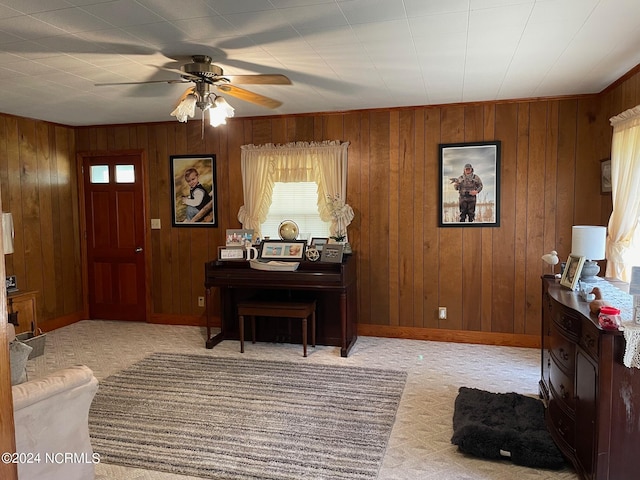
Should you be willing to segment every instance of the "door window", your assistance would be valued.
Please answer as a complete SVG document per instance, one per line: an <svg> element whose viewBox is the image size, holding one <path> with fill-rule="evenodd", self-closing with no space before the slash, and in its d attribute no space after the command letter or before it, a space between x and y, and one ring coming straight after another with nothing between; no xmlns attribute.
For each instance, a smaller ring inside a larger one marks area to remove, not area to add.
<svg viewBox="0 0 640 480"><path fill-rule="evenodd" d="M116 183L135 183L135 174L134 165L115 165L115 175Z"/></svg>
<svg viewBox="0 0 640 480"><path fill-rule="evenodd" d="M92 165L90 168L90 183L109 183L109 170L108 165Z"/></svg>

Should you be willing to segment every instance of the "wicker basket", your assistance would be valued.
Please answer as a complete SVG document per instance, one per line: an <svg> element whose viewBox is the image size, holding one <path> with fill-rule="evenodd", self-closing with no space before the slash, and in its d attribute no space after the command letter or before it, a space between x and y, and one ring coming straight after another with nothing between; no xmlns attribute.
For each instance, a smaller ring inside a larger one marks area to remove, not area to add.
<svg viewBox="0 0 640 480"><path fill-rule="evenodd" d="M43 355L44 351L46 336L39 328L37 336L34 332L26 332L15 335L19 341L28 345L32 347L32 351L29 355L28 359L30 359Z"/></svg>

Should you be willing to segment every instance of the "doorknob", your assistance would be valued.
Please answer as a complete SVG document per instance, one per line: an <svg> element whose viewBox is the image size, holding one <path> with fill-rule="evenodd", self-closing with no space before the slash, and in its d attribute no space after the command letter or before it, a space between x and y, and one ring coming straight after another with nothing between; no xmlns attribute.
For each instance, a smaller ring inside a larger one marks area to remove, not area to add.
<svg viewBox="0 0 640 480"><path fill-rule="evenodd" d="M143 251L143 248L141 247L137 247L135 250L136 253L139 253Z"/></svg>

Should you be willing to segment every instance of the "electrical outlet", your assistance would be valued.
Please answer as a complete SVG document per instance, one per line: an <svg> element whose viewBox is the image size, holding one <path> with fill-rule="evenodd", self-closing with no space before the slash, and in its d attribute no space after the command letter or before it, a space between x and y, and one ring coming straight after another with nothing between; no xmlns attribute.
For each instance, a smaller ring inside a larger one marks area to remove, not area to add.
<svg viewBox="0 0 640 480"><path fill-rule="evenodd" d="M204 307L205 305L205 297L203 296L199 296L198 299L198 306L200 307Z"/></svg>
<svg viewBox="0 0 640 480"><path fill-rule="evenodd" d="M439 307L438 309L438 313L439 319L443 320L447 319L447 308L445 307Z"/></svg>

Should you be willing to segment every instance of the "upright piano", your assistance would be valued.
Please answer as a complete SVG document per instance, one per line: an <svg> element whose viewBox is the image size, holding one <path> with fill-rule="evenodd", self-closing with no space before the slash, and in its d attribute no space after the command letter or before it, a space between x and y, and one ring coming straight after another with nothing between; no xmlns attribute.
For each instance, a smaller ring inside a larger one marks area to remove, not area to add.
<svg viewBox="0 0 640 480"><path fill-rule="evenodd" d="M241 300L255 298L300 301L316 299L316 342L321 345L340 346L342 357L347 357L357 338L357 291L356 262L353 255L346 255L341 263L316 262L302 261L296 271L268 271L252 269L248 261L229 261L213 260L205 263L206 312L207 332L206 348L212 348L221 341L227 339L239 339L236 303ZM300 343L297 330L289 331L283 336L274 331L277 326L272 323L260 322L256 333L258 341L273 341L278 338L285 338L294 343ZM212 326L210 309L213 292L217 287L220 297L220 309L221 331L215 335L211 335Z"/></svg>

